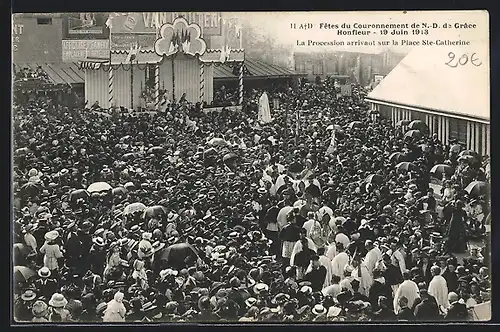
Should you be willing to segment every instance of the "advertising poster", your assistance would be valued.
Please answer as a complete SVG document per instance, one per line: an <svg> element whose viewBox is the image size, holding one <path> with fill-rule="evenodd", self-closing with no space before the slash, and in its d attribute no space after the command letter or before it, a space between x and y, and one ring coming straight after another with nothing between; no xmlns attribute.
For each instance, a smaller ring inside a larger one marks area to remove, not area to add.
<svg viewBox="0 0 500 332"><path fill-rule="evenodd" d="M94 13L87 12L83 13L66 13L63 18L63 39L109 39L109 30L106 25L106 21L108 17L108 13Z"/></svg>

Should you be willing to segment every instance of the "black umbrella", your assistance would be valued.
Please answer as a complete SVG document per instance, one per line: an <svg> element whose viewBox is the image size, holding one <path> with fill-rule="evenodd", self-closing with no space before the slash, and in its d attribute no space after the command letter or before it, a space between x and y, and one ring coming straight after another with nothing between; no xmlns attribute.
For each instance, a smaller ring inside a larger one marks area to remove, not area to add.
<svg viewBox="0 0 500 332"><path fill-rule="evenodd" d="M40 186L32 182L29 182L27 183L21 187L21 195L25 197L34 197L38 195L41 191L41 190Z"/></svg>
<svg viewBox="0 0 500 332"><path fill-rule="evenodd" d="M143 218L147 218L158 217L164 216L166 213L165 209L163 206L157 205L155 206L148 207L144 210L143 214Z"/></svg>
<svg viewBox="0 0 500 332"><path fill-rule="evenodd" d="M165 149L163 147L159 146L154 146L156 147L150 147L152 148L148 149L147 153L152 154L152 153L154 154L158 153L159 154L165 152Z"/></svg>
<svg viewBox="0 0 500 332"><path fill-rule="evenodd" d="M400 162L404 156L404 154L400 152L393 152L389 157L389 161L392 162Z"/></svg>
<svg viewBox="0 0 500 332"><path fill-rule="evenodd" d="M71 192L69 197L69 201L73 202L80 198L86 199L91 196L90 195L88 191L84 189L78 189Z"/></svg>
<svg viewBox="0 0 500 332"><path fill-rule="evenodd" d="M378 174L370 174L365 180L366 183L377 184L381 184L383 181L384 180L382 176Z"/></svg>
<svg viewBox="0 0 500 332"><path fill-rule="evenodd" d="M226 154L223 157L223 161L227 163L228 162L235 160L237 157L238 156L234 153L231 152Z"/></svg>
<svg viewBox="0 0 500 332"><path fill-rule="evenodd" d="M25 266L14 266L14 279L17 281L27 281L33 277L37 275L36 272L29 268Z"/></svg>
<svg viewBox="0 0 500 332"><path fill-rule="evenodd" d="M423 132L426 132L428 129L428 127L426 123L420 120L414 120L409 124L408 128L414 130L419 130Z"/></svg>
<svg viewBox="0 0 500 332"><path fill-rule="evenodd" d="M321 197L321 192L320 188L316 185L314 184L310 184L306 189L306 193L310 194L313 197Z"/></svg>
<svg viewBox="0 0 500 332"><path fill-rule="evenodd" d="M128 190L124 187L120 187L122 186L114 188L113 187L112 192L113 196L124 195L128 193Z"/></svg>
<svg viewBox="0 0 500 332"><path fill-rule="evenodd" d="M199 257L197 252L195 248L191 244L185 243L177 243L168 247L162 252L161 256L161 260L165 261L169 266L177 269L181 269L186 267L189 260L191 259L195 260Z"/></svg>
<svg viewBox="0 0 500 332"><path fill-rule="evenodd" d="M400 126L399 127L408 125L411 122L408 120L401 120L397 122L396 125L396 126Z"/></svg>

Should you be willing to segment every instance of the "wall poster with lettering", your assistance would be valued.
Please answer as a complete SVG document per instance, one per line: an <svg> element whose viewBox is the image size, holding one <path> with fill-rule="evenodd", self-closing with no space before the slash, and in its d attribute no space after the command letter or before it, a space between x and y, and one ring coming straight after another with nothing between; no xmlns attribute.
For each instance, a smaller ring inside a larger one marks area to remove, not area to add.
<svg viewBox="0 0 500 332"><path fill-rule="evenodd" d="M109 39L109 30L106 25L106 21L108 17L108 13L84 12L86 13L65 13L63 16L63 39Z"/></svg>

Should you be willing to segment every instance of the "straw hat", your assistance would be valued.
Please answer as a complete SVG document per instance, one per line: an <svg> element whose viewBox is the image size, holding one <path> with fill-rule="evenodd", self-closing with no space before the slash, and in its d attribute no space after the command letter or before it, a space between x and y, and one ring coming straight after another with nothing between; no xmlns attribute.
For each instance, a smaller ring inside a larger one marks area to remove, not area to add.
<svg viewBox="0 0 500 332"><path fill-rule="evenodd" d="M64 308L67 304L68 302L62 294L58 293L54 293L51 298L49 302L49 305L55 308Z"/></svg>
<svg viewBox="0 0 500 332"><path fill-rule="evenodd" d="M51 276L51 272L47 267L43 267L38 271L38 275L43 278L47 278Z"/></svg>
<svg viewBox="0 0 500 332"><path fill-rule="evenodd" d="M37 296L37 295L33 290L29 289L28 289L21 295L21 299L24 301L29 301L34 300Z"/></svg>
<svg viewBox="0 0 500 332"><path fill-rule="evenodd" d="M312 313L316 315L321 315L327 313L327 309L321 304L318 304L314 306L312 310Z"/></svg>
<svg viewBox="0 0 500 332"><path fill-rule="evenodd" d="M59 232L55 231L50 231L45 234L44 238L48 241L53 241L59 237Z"/></svg>
<svg viewBox="0 0 500 332"><path fill-rule="evenodd" d="M269 286L267 284L261 283L257 283L253 288L253 292L256 294L258 294L269 291Z"/></svg>

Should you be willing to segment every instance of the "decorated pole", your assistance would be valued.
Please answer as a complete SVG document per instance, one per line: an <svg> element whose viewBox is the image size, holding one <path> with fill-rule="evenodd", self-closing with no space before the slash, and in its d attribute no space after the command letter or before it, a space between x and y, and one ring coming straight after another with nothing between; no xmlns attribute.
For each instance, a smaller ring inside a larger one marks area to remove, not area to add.
<svg viewBox="0 0 500 332"><path fill-rule="evenodd" d="M204 62L200 61L200 102L203 103L204 99L205 80L204 73L205 67Z"/></svg>
<svg viewBox="0 0 500 332"><path fill-rule="evenodd" d="M240 66L239 77L239 98L238 105L242 105L243 103L243 80L244 66L244 62L242 61Z"/></svg>
<svg viewBox="0 0 500 332"><path fill-rule="evenodd" d="M159 108L160 96L160 79L159 68L159 64L156 64L155 67L155 84L154 88L155 94L155 110L158 110Z"/></svg>
<svg viewBox="0 0 500 332"><path fill-rule="evenodd" d="M175 103L175 68L174 61L175 55L173 55L172 58L172 64L171 62L172 68L172 98L174 105Z"/></svg>
<svg viewBox="0 0 500 332"><path fill-rule="evenodd" d="M133 85L134 84L133 77L134 79L133 70L133 61L131 58L130 65L130 86L131 102L131 106L130 111L132 112L134 109L134 95L133 97L134 92Z"/></svg>
<svg viewBox="0 0 500 332"><path fill-rule="evenodd" d="M108 80L109 78L108 85L108 108L112 108L113 107L114 91L113 92L114 86L114 71L110 63L108 75L109 74Z"/></svg>

